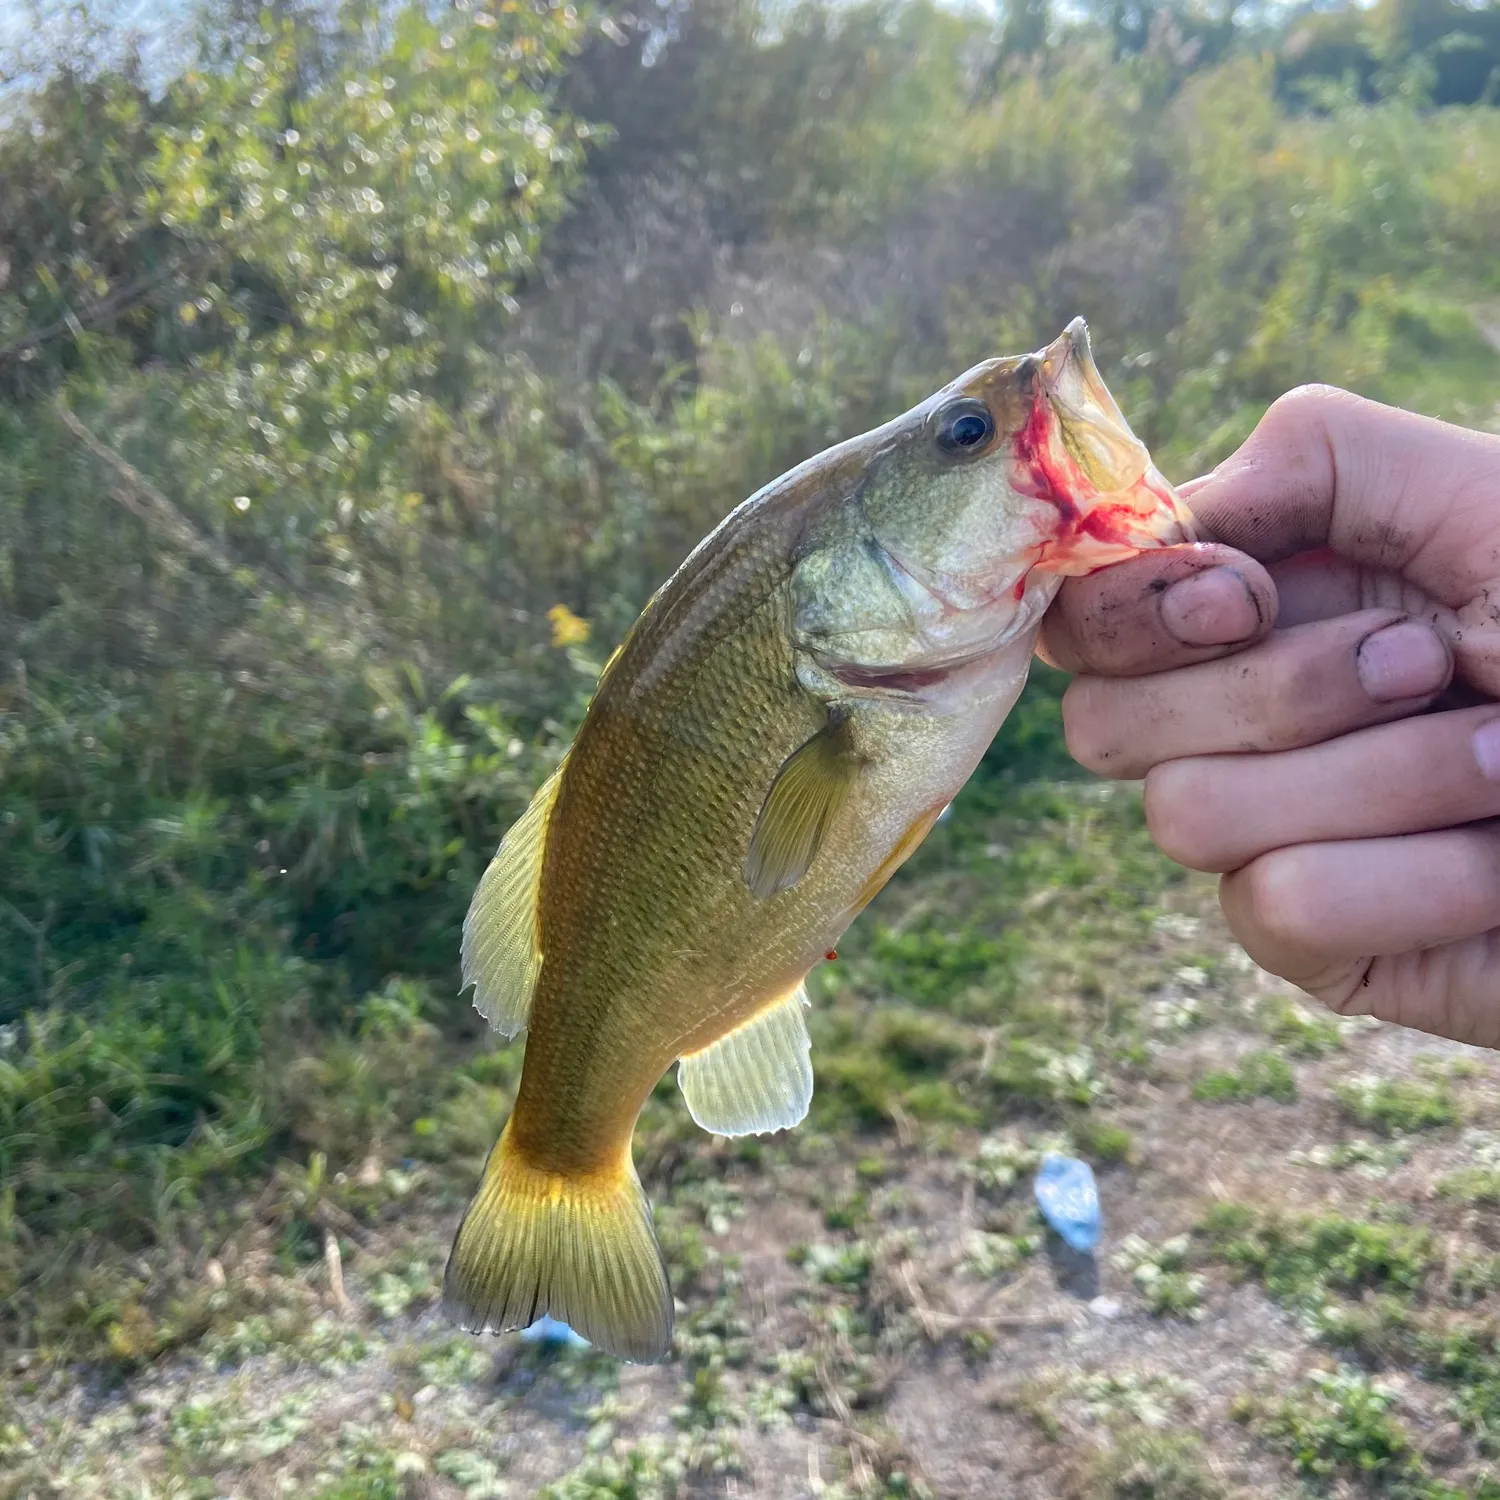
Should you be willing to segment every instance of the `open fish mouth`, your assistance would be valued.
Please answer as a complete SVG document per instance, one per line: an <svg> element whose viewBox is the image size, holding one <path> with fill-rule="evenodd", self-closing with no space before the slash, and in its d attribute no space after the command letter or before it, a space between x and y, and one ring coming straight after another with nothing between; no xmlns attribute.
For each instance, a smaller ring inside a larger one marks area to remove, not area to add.
<svg viewBox="0 0 1500 1500"><path fill-rule="evenodd" d="M1058 510L1058 532L1044 543L1036 566L1059 575L1080 575L1146 550L1196 539L1189 513L1130 426L1096 368L1084 319L1076 316L1057 339L1031 357L1036 361L1036 405L1032 421L1018 444L1018 489L1048 499Z"/></svg>
<svg viewBox="0 0 1500 1500"><path fill-rule="evenodd" d="M1136 437L1102 379L1093 358L1087 327L1083 317L1075 317L1057 339L1038 354L1040 389L1058 417L1063 445L1092 487L1102 493L1117 493L1139 483L1151 466L1147 450Z"/></svg>

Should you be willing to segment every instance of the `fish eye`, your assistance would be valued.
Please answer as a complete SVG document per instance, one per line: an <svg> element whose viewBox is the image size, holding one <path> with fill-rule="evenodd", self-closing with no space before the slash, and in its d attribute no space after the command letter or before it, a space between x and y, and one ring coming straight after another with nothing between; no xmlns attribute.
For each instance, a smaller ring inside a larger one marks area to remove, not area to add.
<svg viewBox="0 0 1500 1500"><path fill-rule="evenodd" d="M988 409L979 400L963 399L944 408L938 415L936 439L940 447L949 452L957 454L972 453L984 446L994 435L994 421Z"/></svg>

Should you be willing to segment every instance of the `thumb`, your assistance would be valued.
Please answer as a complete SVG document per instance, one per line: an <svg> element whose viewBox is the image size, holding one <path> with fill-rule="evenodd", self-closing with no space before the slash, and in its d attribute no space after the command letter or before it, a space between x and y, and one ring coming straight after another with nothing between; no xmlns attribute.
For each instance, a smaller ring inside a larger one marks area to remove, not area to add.
<svg viewBox="0 0 1500 1500"><path fill-rule="evenodd" d="M1307 385L1279 398L1268 410L1246 442L1209 475L1184 488L1203 533L1269 563L1325 546L1359 564L1404 574L1454 609L1471 597L1477 562L1495 563L1500 540L1500 439L1386 406L1331 387Z"/></svg>

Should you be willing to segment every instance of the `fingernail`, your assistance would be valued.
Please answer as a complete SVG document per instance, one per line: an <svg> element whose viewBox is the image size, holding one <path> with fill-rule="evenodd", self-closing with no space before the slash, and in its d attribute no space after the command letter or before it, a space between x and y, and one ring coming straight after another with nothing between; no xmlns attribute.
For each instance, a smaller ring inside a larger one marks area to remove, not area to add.
<svg viewBox="0 0 1500 1500"><path fill-rule="evenodd" d="M1442 639L1427 625L1412 620L1388 626L1365 638L1357 648L1356 661L1359 678L1368 697L1376 703L1390 703L1435 693L1445 686L1450 674L1449 654Z"/></svg>
<svg viewBox="0 0 1500 1500"><path fill-rule="evenodd" d="M1235 569L1219 566L1196 573L1174 584L1165 591L1160 602L1161 619L1169 633L1181 644L1193 647L1230 644L1253 637L1261 622L1260 607L1246 580Z"/></svg>
<svg viewBox="0 0 1500 1500"><path fill-rule="evenodd" d="M1488 780L1500 782L1500 720L1492 720L1475 731L1471 741L1474 755L1482 775Z"/></svg>

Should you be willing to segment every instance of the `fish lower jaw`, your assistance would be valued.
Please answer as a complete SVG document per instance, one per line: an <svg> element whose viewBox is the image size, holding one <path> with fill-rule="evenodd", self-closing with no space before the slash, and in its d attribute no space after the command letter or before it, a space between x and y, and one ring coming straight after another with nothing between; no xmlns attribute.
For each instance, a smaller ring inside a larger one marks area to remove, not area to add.
<svg viewBox="0 0 1500 1500"><path fill-rule="evenodd" d="M861 693L869 692L917 698L925 691L943 683L955 672L983 658L984 653L926 666L913 663L890 666L870 666L848 663L824 663L825 670L840 683Z"/></svg>

